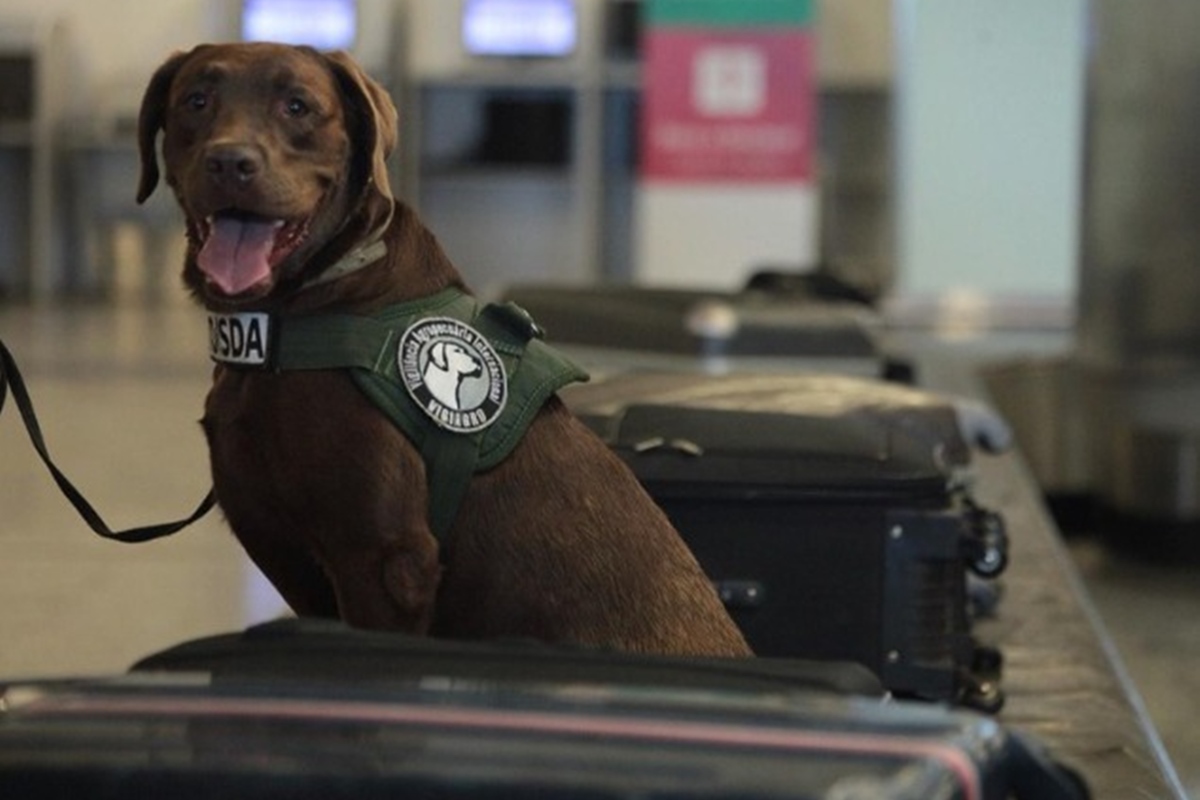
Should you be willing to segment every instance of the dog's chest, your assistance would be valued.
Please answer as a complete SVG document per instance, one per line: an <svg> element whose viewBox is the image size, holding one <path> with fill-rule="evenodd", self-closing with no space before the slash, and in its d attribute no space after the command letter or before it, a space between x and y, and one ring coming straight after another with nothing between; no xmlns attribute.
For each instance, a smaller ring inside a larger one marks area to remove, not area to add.
<svg viewBox="0 0 1200 800"><path fill-rule="evenodd" d="M346 374L331 372L291 373L258 373L224 369L219 370L206 400L203 426L209 443L215 480L219 483L264 489L279 484L303 485L310 482L309 476L326 474L352 455L351 442L369 439L375 434L361 430L377 413L363 399Z"/></svg>

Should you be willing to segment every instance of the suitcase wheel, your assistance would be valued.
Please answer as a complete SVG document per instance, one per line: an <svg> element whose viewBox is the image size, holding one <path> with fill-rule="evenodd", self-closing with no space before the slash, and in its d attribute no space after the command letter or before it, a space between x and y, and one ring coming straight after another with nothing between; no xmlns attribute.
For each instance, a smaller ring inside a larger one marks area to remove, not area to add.
<svg viewBox="0 0 1200 800"><path fill-rule="evenodd" d="M987 578L996 577L1004 571L1008 563L1008 538L1002 518L997 514L979 509L974 516L974 534L968 545L967 562L970 569L977 575Z"/></svg>
<svg viewBox="0 0 1200 800"><path fill-rule="evenodd" d="M994 647L986 646L978 646L975 650L972 663L972 672L978 675L999 676L1003 665L1003 656L1000 650Z"/></svg>
<svg viewBox="0 0 1200 800"><path fill-rule="evenodd" d="M998 713L1004 706L1006 697L998 682L994 680L982 679L970 672L961 676L963 685L959 702L962 706L989 714Z"/></svg>

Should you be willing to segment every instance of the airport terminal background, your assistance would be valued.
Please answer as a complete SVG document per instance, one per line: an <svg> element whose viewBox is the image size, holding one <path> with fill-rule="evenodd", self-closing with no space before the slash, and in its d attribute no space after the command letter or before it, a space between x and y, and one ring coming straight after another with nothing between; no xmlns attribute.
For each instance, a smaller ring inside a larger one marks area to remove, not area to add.
<svg viewBox="0 0 1200 800"><path fill-rule="evenodd" d="M1093 477L1078 462L1098 445L1075 430L1073 400L1095 396L1063 382L1062 373L1083 374L1145 415L1133 428L1167 435L1180 459L1192 452L1200 318L1200 224L1200 11L1164 0L1125 5L1119 0L822 0L815 5L818 168L808 215L788 235L800 245L731 265L722 289L739 285L756 263L824 269L879 296L890 325L940 324L989 356L1005 341L1037 342L1002 353L1009 385L1029 390L1004 411L1043 413L1041 420L1018 419L1032 469L1049 489L1069 494ZM58 458L117 525L176 517L196 501L207 486L202 438L194 423L208 377L201 320L178 286L181 222L165 191L137 207L134 121L144 82L168 53L204 41L236 38L270 11L266 0L112 0L0 0L0 334L24 364ZM471 0L329 0L326 45L348 47L391 91L401 112L401 147L393 158L393 184L419 208L476 288L491 293L514 281L639 282L689 283L689 265L640 264L648 237L687 238L684 230L646 230L638 166L637 117L641 85L635 1L545 0L555 35L548 40L478 39L463 16L488 5ZM0 676L122 670L141 654L187 637L240 626L281 611L277 597L247 564L217 517L166 550L155 545L135 552L93 540L35 461L11 407L0 421L0 534L7 574L0 586ZM1200 676L1200 589L1193 564L1133 557L1082 531L1066 539L1079 573L1191 792L1200 797ZM731 214L730 240L760 234ZM1178 501L1188 523L1200 508Z"/></svg>

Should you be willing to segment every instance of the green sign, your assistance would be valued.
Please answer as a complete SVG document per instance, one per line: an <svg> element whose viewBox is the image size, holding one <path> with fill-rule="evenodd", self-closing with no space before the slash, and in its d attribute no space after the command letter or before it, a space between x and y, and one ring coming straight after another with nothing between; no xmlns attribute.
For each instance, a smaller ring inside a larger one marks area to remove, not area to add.
<svg viewBox="0 0 1200 800"><path fill-rule="evenodd" d="M815 0L649 0L646 9L646 22L652 26L662 25L708 27L747 27L808 25L814 21Z"/></svg>

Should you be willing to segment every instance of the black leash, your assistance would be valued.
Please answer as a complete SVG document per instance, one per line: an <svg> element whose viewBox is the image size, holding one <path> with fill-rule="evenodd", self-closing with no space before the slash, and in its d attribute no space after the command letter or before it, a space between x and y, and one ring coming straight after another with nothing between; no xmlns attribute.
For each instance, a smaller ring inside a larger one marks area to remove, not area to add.
<svg viewBox="0 0 1200 800"><path fill-rule="evenodd" d="M146 542L176 533L203 517L215 504L215 497L211 490L192 514L184 520L162 524L141 527L113 532L95 510L53 462L49 455L35 412L23 379L10 352L0 340L0 411L2 413L8 390L11 385L13 398L19 410L31 442L43 462L49 470L59 488L95 533L107 539L128 543Z"/></svg>

